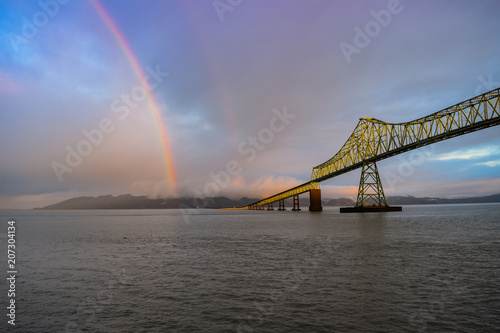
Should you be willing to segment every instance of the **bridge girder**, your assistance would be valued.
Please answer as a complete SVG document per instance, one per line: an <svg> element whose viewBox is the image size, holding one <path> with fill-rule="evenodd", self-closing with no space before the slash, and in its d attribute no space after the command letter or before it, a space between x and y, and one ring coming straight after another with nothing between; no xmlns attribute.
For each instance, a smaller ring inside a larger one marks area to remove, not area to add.
<svg viewBox="0 0 500 333"><path fill-rule="evenodd" d="M453 137L500 124L500 88L493 90L427 116L406 123L389 123L371 118L361 118L353 132L337 154L325 162L313 168L311 181L319 182L333 177L361 166L363 161L376 161L417 148Z"/></svg>

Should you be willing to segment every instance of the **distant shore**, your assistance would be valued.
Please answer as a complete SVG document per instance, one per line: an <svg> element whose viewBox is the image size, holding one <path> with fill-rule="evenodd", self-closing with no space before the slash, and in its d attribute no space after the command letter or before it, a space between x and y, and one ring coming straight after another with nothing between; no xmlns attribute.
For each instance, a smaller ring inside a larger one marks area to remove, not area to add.
<svg viewBox="0 0 500 333"><path fill-rule="evenodd" d="M152 199L145 196L134 196L126 194L117 196L107 195L95 197L86 196L69 199L58 203L40 208L34 208L37 210L63 210L86 209L182 209L205 208L239 208L255 202L259 200L258 198L243 198L236 200L225 197L216 197L200 199L198 198L166 198ZM389 205L411 205L434 204L453 204L476 203L495 203L500 202L500 194L486 196L450 199L443 198L425 197L419 198L411 196L388 196L387 201ZM353 206L355 202L351 199L347 198L340 198L336 199L326 199L322 200L322 205L326 207L331 206ZM307 206L309 203L309 198L305 196L300 201L301 206Z"/></svg>

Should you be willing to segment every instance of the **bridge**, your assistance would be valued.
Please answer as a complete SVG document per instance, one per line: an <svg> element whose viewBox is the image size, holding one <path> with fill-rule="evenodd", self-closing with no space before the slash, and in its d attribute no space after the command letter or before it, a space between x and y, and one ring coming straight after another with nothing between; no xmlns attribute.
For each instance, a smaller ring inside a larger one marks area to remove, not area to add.
<svg viewBox="0 0 500 333"><path fill-rule="evenodd" d="M355 207L341 208L341 212L360 212L401 210L401 207L392 207L387 204L378 172L376 162L402 153L445 140L494 126L500 125L500 87L492 90L421 118L412 121L401 123L390 123L372 118L361 118L351 135L339 151L330 159L312 169L311 180L302 184L251 204L243 208L263 210L266 204L268 210L274 210L273 203L279 202L279 210L285 210L284 199L293 197L293 211L299 210L299 195L307 192L311 193L309 211L322 211L320 182L327 180L362 167L357 199Z"/></svg>

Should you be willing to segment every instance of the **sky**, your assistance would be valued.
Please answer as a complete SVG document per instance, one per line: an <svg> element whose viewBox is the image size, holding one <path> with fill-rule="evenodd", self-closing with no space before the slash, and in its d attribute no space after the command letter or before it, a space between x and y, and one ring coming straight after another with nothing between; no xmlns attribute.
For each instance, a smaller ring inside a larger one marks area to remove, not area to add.
<svg viewBox="0 0 500 333"><path fill-rule="evenodd" d="M131 0L2 0L0 8L0 209L31 209L78 196L118 195L127 193L152 197L265 197L310 180L312 168L332 157L349 137L361 116L397 123L419 118L500 86L500 1L332 0L151 0L147 1ZM386 194L455 198L500 193L500 127L492 127L377 162ZM323 198L356 197L360 169L321 183Z"/></svg>

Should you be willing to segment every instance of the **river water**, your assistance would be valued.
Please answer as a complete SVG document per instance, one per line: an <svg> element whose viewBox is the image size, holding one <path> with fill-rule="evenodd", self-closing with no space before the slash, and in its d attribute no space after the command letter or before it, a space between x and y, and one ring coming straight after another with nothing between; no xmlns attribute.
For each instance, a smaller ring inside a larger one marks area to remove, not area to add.
<svg viewBox="0 0 500 333"><path fill-rule="evenodd" d="M405 206L402 212L353 214L340 214L337 208L326 208L322 213L230 210L149 210L41 211L1 211L0 245L4 260L3 275L7 277L7 220L16 220L16 327L7 324L8 284L3 282L0 299L5 314L1 315L0 331L31 332L500 332L500 204L465 205Z"/></svg>

